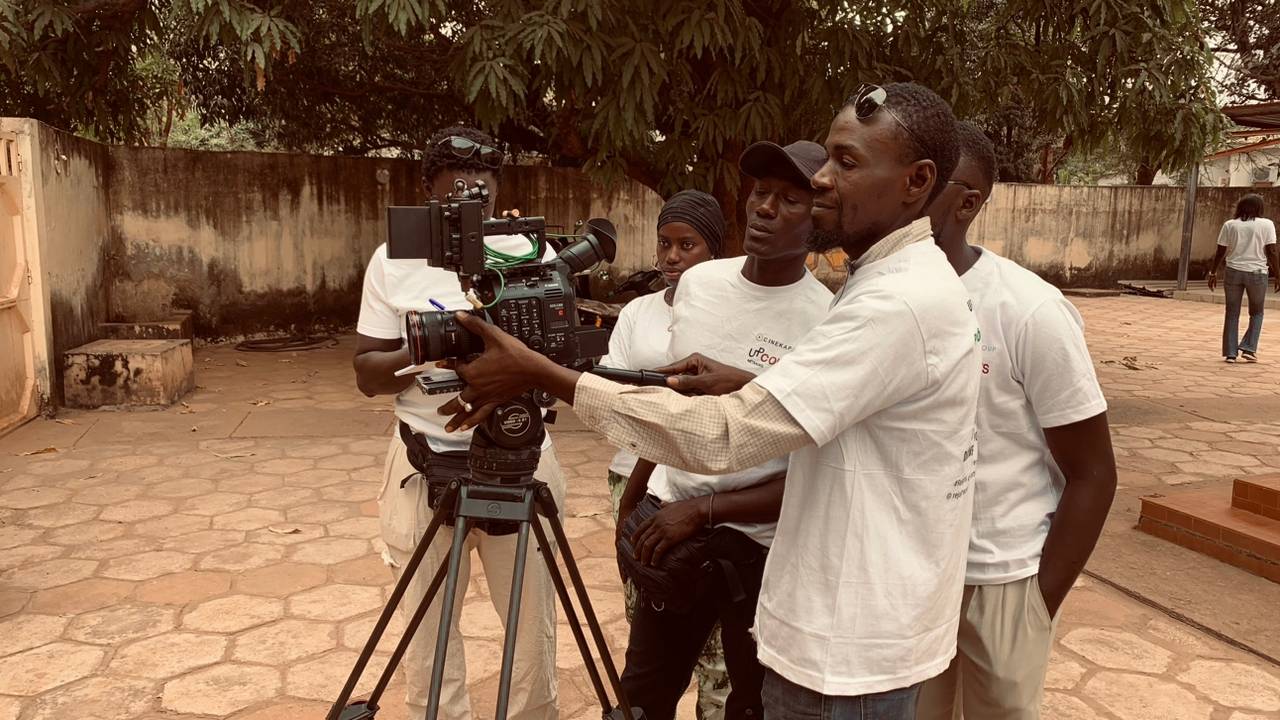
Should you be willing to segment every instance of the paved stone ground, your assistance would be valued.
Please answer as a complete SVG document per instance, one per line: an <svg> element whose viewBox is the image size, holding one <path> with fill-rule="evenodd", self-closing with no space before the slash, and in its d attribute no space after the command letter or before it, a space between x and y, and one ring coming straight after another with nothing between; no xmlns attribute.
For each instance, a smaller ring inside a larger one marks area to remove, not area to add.
<svg viewBox="0 0 1280 720"><path fill-rule="evenodd" d="M350 339L336 349L293 355L242 354L222 346L197 351L199 389L181 406L158 412L68 412L29 424L0 440L0 720L190 720L213 717L240 720L319 719L345 676L387 593L391 576L380 560L375 498L392 418L384 402L357 395L349 367ZM1100 374L1111 398L1123 497L1181 484L1223 484L1234 475L1280 469L1280 386L1270 364L1226 367L1216 355L1220 309L1211 305L1124 297L1079 300ZM1274 665L1187 626L1101 582L1084 578L1065 606L1045 704L1047 719L1249 720L1280 717L1280 673ZM569 486L566 526L614 652L620 660L627 632L612 554L612 526L603 479L611 452L569 416L554 432ZM491 714L502 635L480 577L475 577L463 612L476 716ZM571 635L562 622L558 660L563 718L598 717ZM402 684L395 681L379 717L400 720ZM1239 571L1224 565L1214 571L1231 584Z"/></svg>

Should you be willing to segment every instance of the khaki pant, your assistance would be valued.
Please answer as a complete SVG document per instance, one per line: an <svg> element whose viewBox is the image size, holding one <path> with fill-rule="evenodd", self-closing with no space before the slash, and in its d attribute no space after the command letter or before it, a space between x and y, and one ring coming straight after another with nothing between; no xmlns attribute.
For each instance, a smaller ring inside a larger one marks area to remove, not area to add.
<svg viewBox="0 0 1280 720"><path fill-rule="evenodd" d="M948 669L938 676L925 682L921 692L917 714L918 720L950 720L963 717L972 720L1038 720L1045 676L1057 621L1050 618L1036 576L1001 585L965 586L957 642L957 654Z"/></svg>
<svg viewBox="0 0 1280 720"><path fill-rule="evenodd" d="M516 642L508 717L512 720L556 720L556 593L531 531ZM466 681L465 651L459 623L470 572L471 550L477 553L484 568L491 601L505 628L517 534L493 537L477 531L470 531L465 546L468 552L461 561L442 689L439 718L449 720L469 720L472 716ZM382 532L397 579L432 517L424 481L412 479L401 489L401 480L416 472L407 459L405 447L398 436L393 436L384 469L384 487L379 501ZM407 684L406 702L411 720L425 719L434 651L443 601L443 584L407 651L404 662ZM401 603L401 615L406 621L422 599L438 566L448 557L453 537L452 527L441 526ZM535 476L549 485L558 507L563 508L564 480L553 448L545 450Z"/></svg>

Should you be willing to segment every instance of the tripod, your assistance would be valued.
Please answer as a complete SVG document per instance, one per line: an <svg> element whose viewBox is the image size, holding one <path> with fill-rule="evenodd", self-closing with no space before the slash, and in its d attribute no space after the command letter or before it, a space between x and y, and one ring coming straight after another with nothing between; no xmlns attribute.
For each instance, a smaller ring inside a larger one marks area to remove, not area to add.
<svg viewBox="0 0 1280 720"><path fill-rule="evenodd" d="M541 409L530 392L521 397L499 406L475 431L468 460L470 476L451 480L427 529L407 563L336 701L325 720L374 720L379 701L441 585L445 585L441 615L434 653L426 720L437 720L460 564L468 530L488 522L514 522L518 526L495 718L506 720L530 529L533 533L602 709L602 717L611 720L644 720L643 710L630 706L621 687L620 680L562 526L554 499L547 485L534 479L545 431ZM357 684L439 528L448 519L450 507L455 521L450 553L438 569L368 699L349 702ZM566 569L618 704L613 707L539 516L545 517L565 561Z"/></svg>

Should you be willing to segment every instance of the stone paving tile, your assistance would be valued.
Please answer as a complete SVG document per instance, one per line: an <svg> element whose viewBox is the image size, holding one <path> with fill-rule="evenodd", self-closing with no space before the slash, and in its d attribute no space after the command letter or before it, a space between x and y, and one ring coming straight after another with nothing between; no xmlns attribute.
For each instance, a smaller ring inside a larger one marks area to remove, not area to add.
<svg viewBox="0 0 1280 720"><path fill-rule="evenodd" d="M47 455L19 456L28 435L66 427L39 420L0 440L0 502L0 720L208 720L315 720L323 715L380 612L392 576L381 559L376 502L386 436L350 436L350 424L335 423L330 437L179 437L163 427L187 421L172 410L146 414L67 412L67 418L94 428ZM1065 603L1043 708L1046 719L1137 720L1147 718L1254 720L1280 714L1280 675L1275 667L1086 578ZM1265 365L1226 367L1216 357L1219 307L1123 297L1079 301L1100 376L1112 401L1228 398L1242 385L1255 397L1280 396L1280 383ZM1191 483L1226 483L1242 473L1280 469L1280 419L1188 420L1118 423L1113 427L1123 486L1147 489ZM196 354L201 388L186 401L199 413L244 412L264 397L280 407L386 414L386 399L365 399L353 389L349 364L350 338L339 349L284 357L245 357L226 347L200 348ZM612 452L589 432L552 431L570 490L564 524L616 660L621 661L627 630L612 552L613 524L602 478ZM501 633L478 562L463 613L475 716L490 716L495 696ZM571 720L599 717L576 647L562 617L558 632L561 717ZM380 720L404 720L402 679L395 680L384 700ZM374 659L377 671L404 625L397 614ZM1233 383L1206 381L1229 371ZM687 695L679 717L693 718Z"/></svg>

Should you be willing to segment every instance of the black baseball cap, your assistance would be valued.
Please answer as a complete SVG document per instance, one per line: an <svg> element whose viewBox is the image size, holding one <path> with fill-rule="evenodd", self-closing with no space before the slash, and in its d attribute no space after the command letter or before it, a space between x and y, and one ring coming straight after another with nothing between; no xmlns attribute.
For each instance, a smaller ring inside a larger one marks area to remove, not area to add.
<svg viewBox="0 0 1280 720"><path fill-rule="evenodd" d="M784 147L768 141L759 141L750 146L741 154L739 166L741 170L752 178L777 177L789 180L801 186L809 186L813 177L828 159L824 147L811 141L796 141Z"/></svg>

